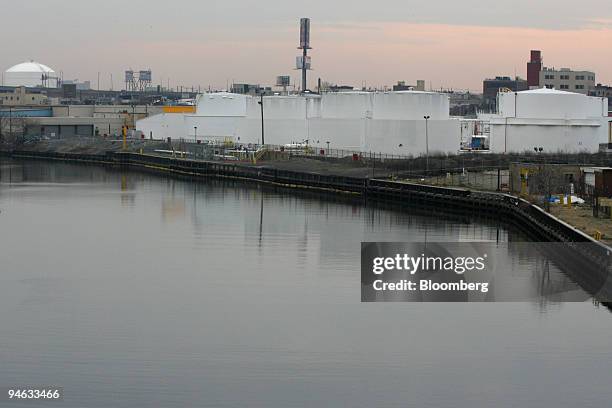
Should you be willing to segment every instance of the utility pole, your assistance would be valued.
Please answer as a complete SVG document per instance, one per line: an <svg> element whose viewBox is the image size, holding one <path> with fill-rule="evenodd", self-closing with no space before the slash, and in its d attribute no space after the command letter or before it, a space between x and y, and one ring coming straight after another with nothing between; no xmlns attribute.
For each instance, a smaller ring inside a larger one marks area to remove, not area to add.
<svg viewBox="0 0 612 408"><path fill-rule="evenodd" d="M428 175L429 169L429 158L428 139L428 121L430 118L430 116L429 115L425 115L424 118L426 123L425 124L426 130L425 134L426 140L426 172Z"/></svg>
<svg viewBox="0 0 612 408"><path fill-rule="evenodd" d="M132 104L132 121L133 129L134 133L135 131L136 125L135 127L136 121L135 110L135 106L136 105Z"/></svg>

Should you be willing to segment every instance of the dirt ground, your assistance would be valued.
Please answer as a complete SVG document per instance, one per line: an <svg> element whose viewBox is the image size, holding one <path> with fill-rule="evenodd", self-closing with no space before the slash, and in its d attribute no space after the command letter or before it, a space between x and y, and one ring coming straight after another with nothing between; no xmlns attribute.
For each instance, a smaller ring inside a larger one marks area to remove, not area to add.
<svg viewBox="0 0 612 408"><path fill-rule="evenodd" d="M300 172L307 172L326 175L335 175L349 177L387 177L395 174L393 170L369 167L361 163L356 163L349 159L345 160L325 160L293 157L289 160L261 160L255 166L267 167ZM45 140L19 146L19 150L26 150L40 152L51 152L93 154L103 154L109 151L118 151L122 149L122 140L107 140L99 138L83 138L77 138L53 140ZM148 152L155 148L168 149L164 142L136 141L130 140L128 146L128 151L139 151L143 146ZM238 164L252 166L252 163L234 162Z"/></svg>
<svg viewBox="0 0 612 408"><path fill-rule="evenodd" d="M592 214L592 207L575 206L570 208L559 205L553 205L550 210L551 214L576 227L591 236L595 235L596 231L599 231L602 235L602 241L608 245L612 244L612 219L599 217L600 218L594 218Z"/></svg>
<svg viewBox="0 0 612 408"><path fill-rule="evenodd" d="M335 175L349 177L386 177L392 175L393 171L386 169L374 169L349 161L331 161L303 158L292 158L289 160L271 160L258 162L257 165L291 171L303 172L307 172L326 175Z"/></svg>

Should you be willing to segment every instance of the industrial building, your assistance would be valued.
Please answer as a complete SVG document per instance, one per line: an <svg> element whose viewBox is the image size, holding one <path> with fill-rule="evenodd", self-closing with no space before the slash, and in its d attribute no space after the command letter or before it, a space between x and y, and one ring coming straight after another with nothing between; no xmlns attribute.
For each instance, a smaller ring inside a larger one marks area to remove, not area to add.
<svg viewBox="0 0 612 408"><path fill-rule="evenodd" d="M421 91L425 91L425 81L423 80L417 80L417 84L415 85L407 85L405 81L399 81L395 86L394 84L392 90L395 91L406 91L410 90Z"/></svg>
<svg viewBox="0 0 612 408"><path fill-rule="evenodd" d="M598 84L590 90L588 94L590 96L601 97L608 98L608 109L611 114L612 114L612 86L602 85L603 84Z"/></svg>
<svg viewBox="0 0 612 408"><path fill-rule="evenodd" d="M135 121L148 116L161 113L165 110L172 111L173 107L161 107L136 105L128 107L119 105L67 105L63 106L35 107L12 107L8 109L0 108L0 118L4 118L2 128L0 132L5 135L19 135L48 138L63 138L77 136L120 136L122 126L126 126L133 131ZM9 127L8 121L12 122Z"/></svg>
<svg viewBox="0 0 612 408"><path fill-rule="evenodd" d="M49 105L49 100L45 92L38 89L29 89L24 86L17 87L0 87L0 105L5 106L41 105Z"/></svg>
<svg viewBox="0 0 612 408"><path fill-rule="evenodd" d="M549 89L555 89L569 91L587 95L591 89L595 87L595 73L588 71L574 71L567 68L562 68L558 70L551 68L544 67L540 72L540 84Z"/></svg>
<svg viewBox="0 0 612 408"><path fill-rule="evenodd" d="M513 78L506 76L498 76L492 79L485 79L483 82L483 92L482 107L489 112L495 112L497 105L497 96L500 91L507 90L514 92L524 91L529 89L529 85L527 81L518 77Z"/></svg>
<svg viewBox="0 0 612 408"><path fill-rule="evenodd" d="M594 72L583 70L576 71L569 68L565 68L557 69L544 66L542 54L540 50L531 50L530 56L530 60L527 64L527 81L530 89L538 89L543 87L551 89L563 90L588 95L595 86L596 80L596 76Z"/></svg>

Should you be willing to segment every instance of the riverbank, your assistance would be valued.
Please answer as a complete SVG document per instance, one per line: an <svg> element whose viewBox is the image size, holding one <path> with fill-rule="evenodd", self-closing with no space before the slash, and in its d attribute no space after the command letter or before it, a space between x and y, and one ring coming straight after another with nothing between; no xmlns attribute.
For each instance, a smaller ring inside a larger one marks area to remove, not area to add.
<svg viewBox="0 0 612 408"><path fill-rule="evenodd" d="M593 209L590 207L577 206L567 207L563 205L553 205L550 209L551 214L568 223L574 226L590 236L596 236L597 234L601 234L601 241L609 246L612 246L612 222L609 218L593 217Z"/></svg>
<svg viewBox="0 0 612 408"><path fill-rule="evenodd" d="M301 171L287 170L280 166L265 164L255 165L243 163L202 161L118 151L108 151L102 154L55 152L35 150L21 150L7 153L17 158L31 158L83 162L138 167L157 172L180 174L195 177L209 176L223 178L234 178L279 185L291 188L301 188L361 195L369 199L401 203L419 203L430 206L443 208L448 211L464 211L484 213L505 217L522 225L544 241L575 242L595 242L592 238L525 200L506 194L490 192L476 191L460 188L438 187L406 182L397 182L375 178L346 176L332 171L318 173Z"/></svg>
<svg viewBox="0 0 612 408"><path fill-rule="evenodd" d="M570 268L568 273L580 275L574 278L583 282L582 286L590 289L594 297L608 279L610 266L610 248L574 227L525 200L503 193L472 191L467 189L440 187L379 179L318 174L305 172L287 171L267 166L193 160L125 152L107 152L103 155L23 151L14 151L9 155L16 159L32 159L53 160L138 169L160 174L170 174L197 180L208 177L262 183L292 189L299 189L355 196L367 201L410 207L419 206L439 209L448 213L471 214L500 219L506 223L514 225L529 235L535 242L558 242L567 244L558 261ZM606 303L612 296L612 289L605 288L605 292L596 297Z"/></svg>
<svg viewBox="0 0 612 408"><path fill-rule="evenodd" d="M4 151L4 154L10 154L14 151L29 152L41 154L52 154L56 153L76 155L88 155L105 156L108 152L118 153L122 152L141 153L152 155L160 155L155 151L171 151L175 146L164 141L130 139L124 150L122 140L117 140L98 138L85 138L41 140L32 143L12 146L0 146L0 152ZM324 175L331 175L362 178L371 177L385 178L393 176L397 171L380 165L368 166L361 162L355 162L350 157L327 159L292 156L290 159L280 159L260 161L256 164L241 162L231 162L233 164L271 168L287 171L305 172ZM176 157L181 158L180 153L176 153Z"/></svg>

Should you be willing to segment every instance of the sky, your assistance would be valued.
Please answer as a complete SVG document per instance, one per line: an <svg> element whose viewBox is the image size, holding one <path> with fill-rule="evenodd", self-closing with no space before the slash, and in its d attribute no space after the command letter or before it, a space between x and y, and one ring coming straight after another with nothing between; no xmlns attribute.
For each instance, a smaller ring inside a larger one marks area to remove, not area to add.
<svg viewBox="0 0 612 408"><path fill-rule="evenodd" d="M583 0L571 3L566 0L515 0L504 3L476 0L384 0L372 1L350 0L311 0L304 2L258 0L182 0L174 2L135 0L38 0L16 1L2 0L3 19L0 28L0 68L4 70L17 63L32 59L48 65L68 79L90 80L96 89L99 76L101 90L113 88L121 89L125 69L152 69L154 84L222 89L233 82L273 85L277 75L291 75L293 83L299 83L299 73L293 69L298 51L300 17L311 17L312 70L309 74L309 86L313 89L317 78L335 84L375 87L389 86L401 80L413 85L417 79L424 79L428 87L481 91L483 78L501 75L526 77L526 64L531 49L541 49L546 66L586 69L596 72L598 82L612 85L612 2L608 0Z"/></svg>

